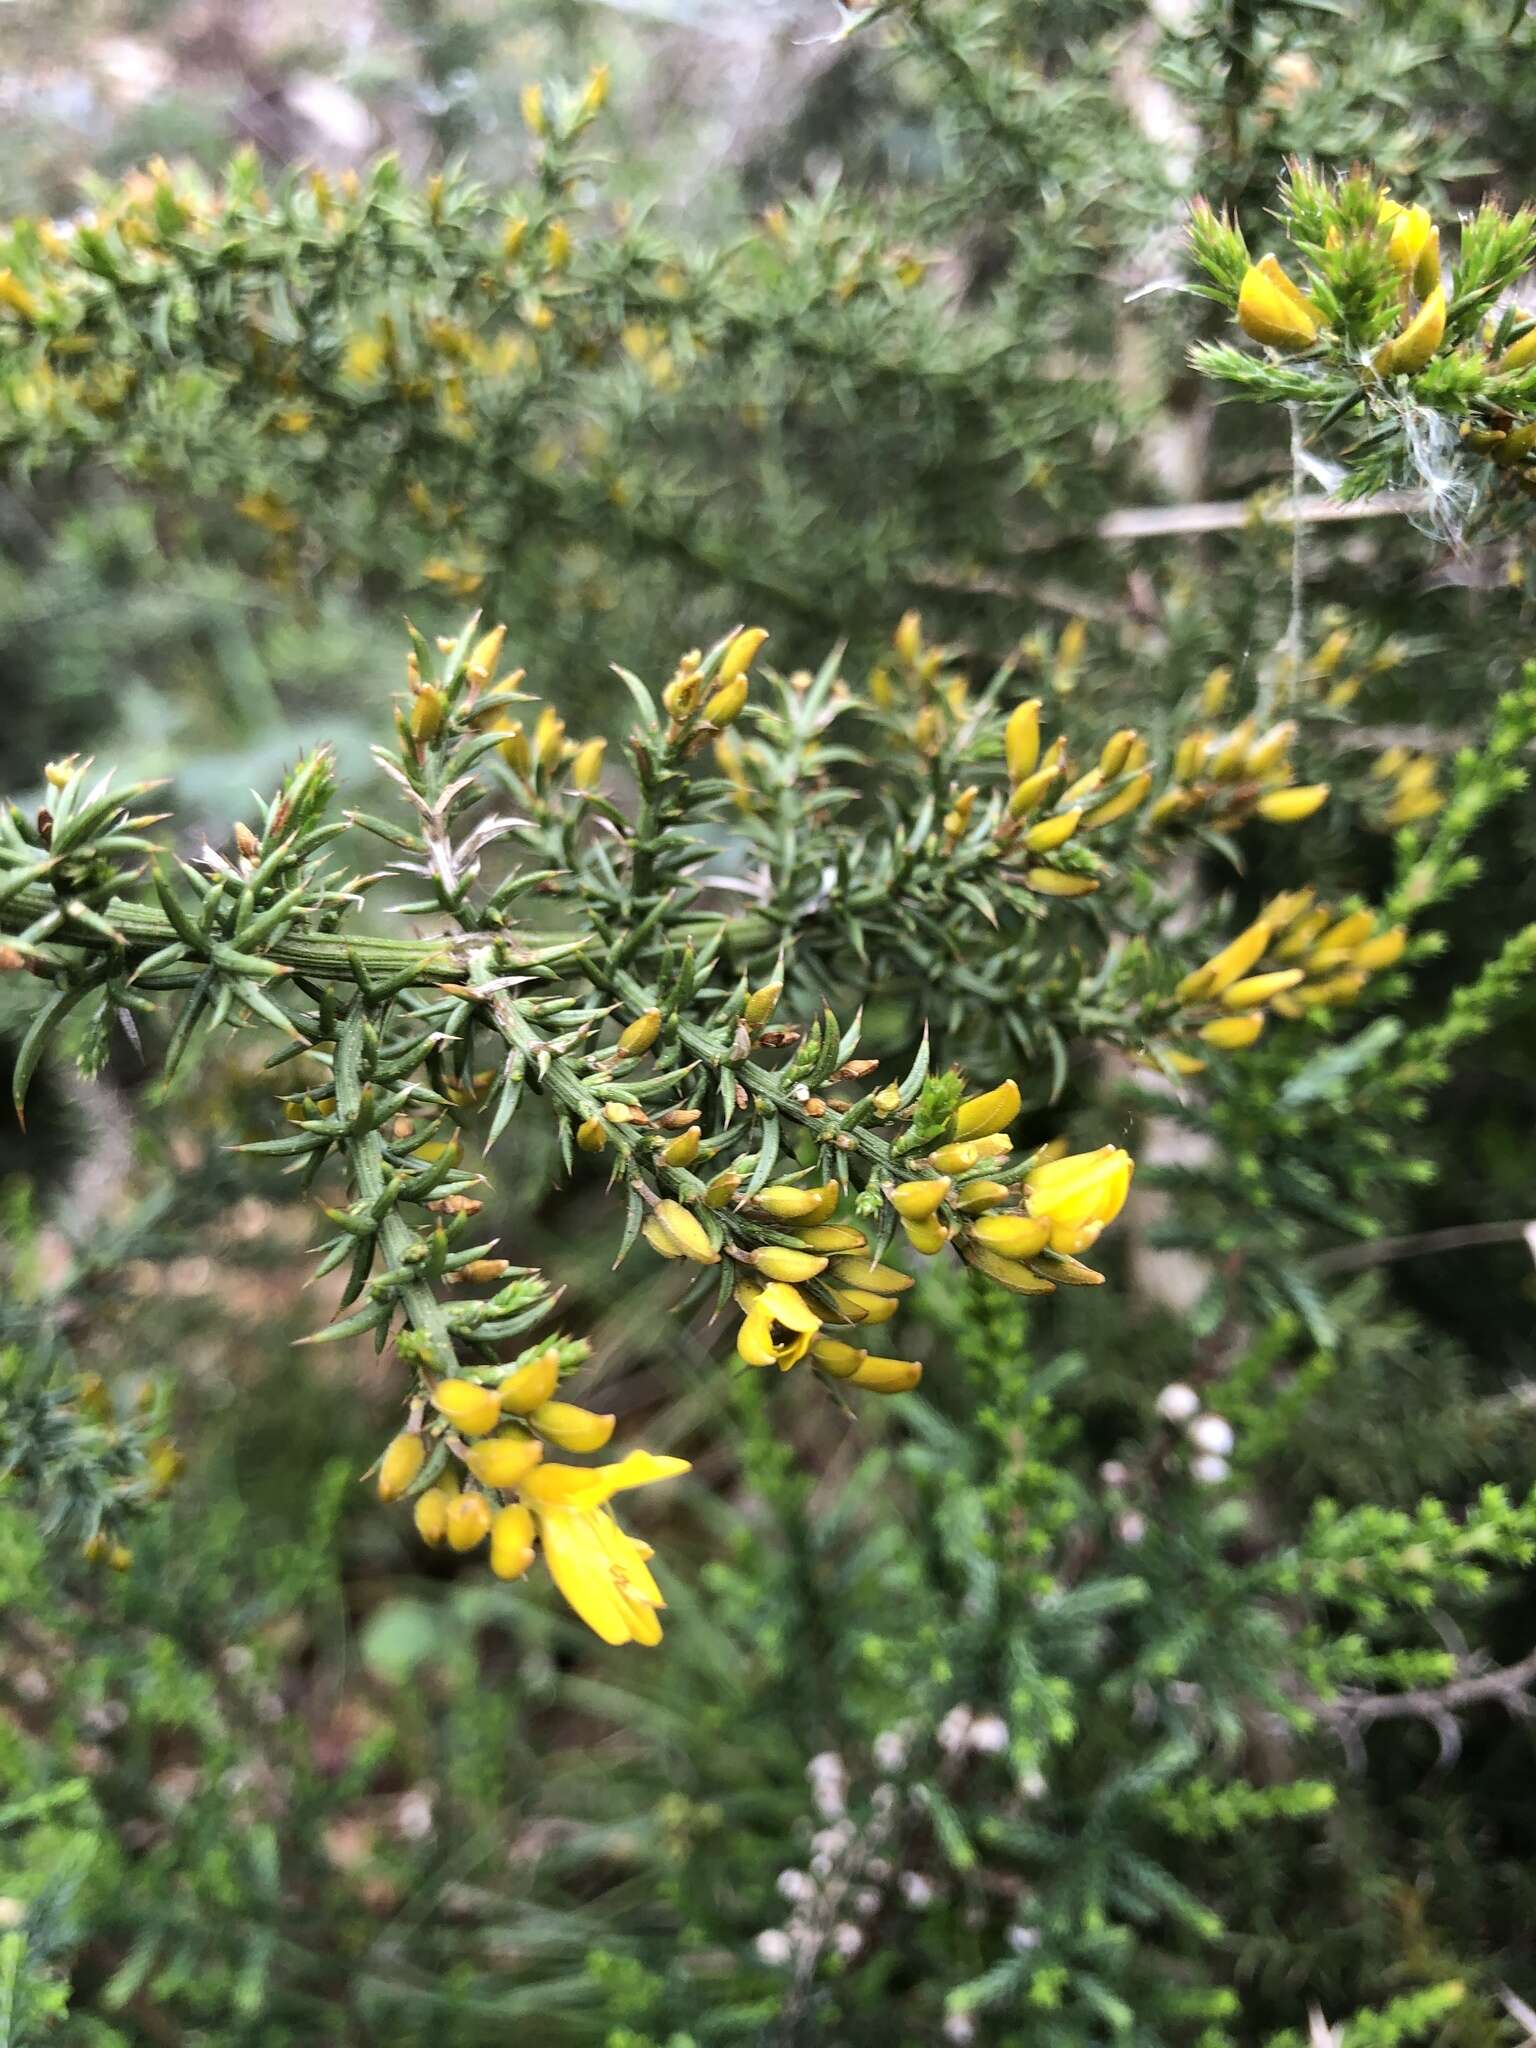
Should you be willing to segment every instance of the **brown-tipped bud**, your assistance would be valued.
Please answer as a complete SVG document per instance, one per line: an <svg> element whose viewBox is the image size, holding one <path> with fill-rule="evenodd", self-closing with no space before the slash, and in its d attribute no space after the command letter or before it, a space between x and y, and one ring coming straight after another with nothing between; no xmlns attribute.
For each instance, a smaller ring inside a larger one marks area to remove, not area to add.
<svg viewBox="0 0 1536 2048"><path fill-rule="evenodd" d="M660 1034L663 1018L659 1009L651 1008L634 1020L621 1032L617 1044L617 1051L622 1058L636 1057L648 1051L655 1043Z"/></svg>
<svg viewBox="0 0 1536 2048"><path fill-rule="evenodd" d="M691 1107L674 1107L658 1114L654 1121L658 1129L673 1131L687 1130L701 1122L702 1113L699 1109Z"/></svg>
<svg viewBox="0 0 1536 2048"><path fill-rule="evenodd" d="M261 850L261 842L253 832L242 821L237 821L233 829L234 840L239 853L246 861L255 861L259 859Z"/></svg>

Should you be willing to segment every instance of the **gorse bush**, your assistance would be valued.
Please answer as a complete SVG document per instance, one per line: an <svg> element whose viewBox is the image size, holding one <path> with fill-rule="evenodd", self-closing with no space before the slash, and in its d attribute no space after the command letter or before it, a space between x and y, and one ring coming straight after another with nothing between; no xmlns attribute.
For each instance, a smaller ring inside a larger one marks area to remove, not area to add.
<svg viewBox="0 0 1536 2048"><path fill-rule="evenodd" d="M0 813L0 955L19 1109L0 1331L0 1585L18 1624L0 1660L0 2041L479 2044L990 2043L1500 2042L1528 2002L1531 1491L1519 1033L1536 946L1524 860L1536 674L1520 662L1532 230L1498 23L1478 7L1361 10L1354 31L1292 5L1202 11L1173 27L1125 9L912 4L874 8L826 59L842 182L802 175L827 112L808 101L746 169L757 213L712 190L687 232L601 154L630 45L571 90L514 81L529 175L493 195L462 172L166 166L94 183L85 215L16 219L0 255L0 414L18 566L0 592L0 653L33 687L4 735L17 801ZM425 76L506 84L489 30L415 10ZM1487 1246L1488 1286L1427 1280L1443 1240ZM59 1137L72 1116L137 1129L101 1163ZM402 600L412 617L401 682L380 675ZM1470 190L1469 149L1508 166L1507 191Z"/></svg>

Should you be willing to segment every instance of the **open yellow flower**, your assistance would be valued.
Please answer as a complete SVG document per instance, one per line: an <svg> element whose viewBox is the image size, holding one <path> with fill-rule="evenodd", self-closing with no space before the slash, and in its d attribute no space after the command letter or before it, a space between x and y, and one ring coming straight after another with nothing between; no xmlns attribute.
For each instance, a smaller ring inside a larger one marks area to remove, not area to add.
<svg viewBox="0 0 1536 2048"><path fill-rule="evenodd" d="M1050 1222L1050 1248L1059 1253L1073 1255L1089 1249L1103 1230L1119 1214L1128 1193L1134 1166L1129 1154L1119 1147L1105 1146L1093 1152L1070 1155L1043 1163L1027 1175L1024 1185L1030 1216Z"/></svg>
<svg viewBox="0 0 1536 2048"><path fill-rule="evenodd" d="M534 1468L518 1487L519 1497L532 1516L540 1547L557 1588L579 1618L604 1641L615 1646L632 1641L654 1646L663 1635L658 1612L666 1603L648 1565L652 1549L622 1529L607 1504L615 1493L680 1475L690 1469L688 1461L636 1450L607 1466L587 1468L551 1463Z"/></svg>
<svg viewBox="0 0 1536 2048"><path fill-rule="evenodd" d="M799 1292L789 1283L774 1281L747 1297L743 1289L745 1316L738 1338L738 1354L747 1365L762 1367L777 1364L781 1370L788 1370L804 1358L821 1327L821 1320Z"/></svg>

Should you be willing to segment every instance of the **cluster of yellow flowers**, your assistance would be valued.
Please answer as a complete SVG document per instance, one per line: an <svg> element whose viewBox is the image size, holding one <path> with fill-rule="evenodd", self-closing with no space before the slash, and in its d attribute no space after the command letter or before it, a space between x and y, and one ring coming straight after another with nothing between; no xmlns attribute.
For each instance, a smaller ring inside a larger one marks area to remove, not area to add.
<svg viewBox="0 0 1536 2048"><path fill-rule="evenodd" d="M1194 1028L1203 1044L1224 1051L1244 1050L1261 1036L1269 1012L1293 1020L1314 1009L1351 1003L1359 997L1371 975L1392 966L1403 954L1408 938L1404 927L1381 928L1376 914L1364 909L1343 912L1316 901L1314 890L1303 888L1276 896L1253 923L1178 984L1173 998L1182 1028ZM1201 1072L1205 1060L1177 1044L1159 1047L1163 1058L1177 1073Z"/></svg>
<svg viewBox="0 0 1536 2048"><path fill-rule="evenodd" d="M1403 205L1382 192L1372 233L1383 238L1386 256L1401 278L1404 304L1401 330L1380 343L1369 360L1369 374L1376 379L1415 374L1425 367L1444 341L1448 303L1440 279L1439 232L1424 207ZM1292 352L1309 348L1324 334L1326 322L1317 300L1300 289L1271 254L1247 269L1239 290L1236 319L1250 337L1277 350ZM1330 230L1336 244L1340 231Z"/></svg>
<svg viewBox="0 0 1536 2048"><path fill-rule="evenodd" d="M1261 731L1251 716L1223 733L1203 726L1183 734L1174 751L1171 786L1156 799L1148 814L1148 824L1157 825L1199 819L1227 829L1254 814L1273 823L1296 823L1313 816L1326 802L1331 792L1327 783L1299 784L1288 753L1299 729L1293 720L1282 720ZM1207 683L1206 702L1215 694Z"/></svg>
<svg viewBox="0 0 1536 2048"><path fill-rule="evenodd" d="M431 1416L418 1400L407 1427L387 1447L376 1470L379 1498L392 1502L416 1488L431 1458L436 1469L429 1483L414 1494L414 1524L425 1542L468 1554L489 1540L490 1568L506 1581L523 1577L540 1550L557 1587L578 1616L607 1643L656 1643L662 1638L659 1611L666 1604L648 1564L653 1551L621 1528L609 1507L614 1494L685 1473L688 1462L636 1450L607 1466L589 1467L545 1461L547 1447L583 1455L604 1447L612 1435L615 1419L557 1399L561 1354L553 1347L523 1361L487 1370L479 1378L442 1377L430 1389Z"/></svg>
<svg viewBox="0 0 1536 2048"><path fill-rule="evenodd" d="M1438 766L1433 756L1395 745L1386 749L1374 762L1371 771L1373 780L1383 786L1383 800L1377 815L1382 826L1393 830L1431 817L1443 808L1446 798L1438 783Z"/></svg>

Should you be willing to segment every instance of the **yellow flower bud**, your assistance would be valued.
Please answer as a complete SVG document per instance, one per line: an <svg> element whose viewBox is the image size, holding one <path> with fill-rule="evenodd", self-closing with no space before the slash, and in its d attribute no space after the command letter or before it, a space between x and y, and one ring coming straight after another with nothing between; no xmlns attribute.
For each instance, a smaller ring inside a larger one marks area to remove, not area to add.
<svg viewBox="0 0 1536 2048"><path fill-rule="evenodd" d="M590 739L579 746L572 758L570 766L571 780L576 788L585 792L593 791L599 784L607 741L602 737Z"/></svg>
<svg viewBox="0 0 1536 2048"><path fill-rule="evenodd" d="M441 733L447 706L446 696L439 687L428 684L417 691L411 701L410 730L411 738L419 743L429 743Z"/></svg>
<svg viewBox="0 0 1536 2048"><path fill-rule="evenodd" d="M1233 673L1231 665L1220 665L1209 672L1202 685L1200 696L1200 708L1203 716L1214 719L1220 715L1229 694Z"/></svg>
<svg viewBox="0 0 1536 2048"><path fill-rule="evenodd" d="M1021 780L1013 790L1008 805L1008 817L1018 820L1028 816L1037 806L1062 773L1062 756L1059 750L1053 749L1052 757L1041 767Z"/></svg>
<svg viewBox="0 0 1536 2048"><path fill-rule="evenodd" d="M1498 374L1506 374L1528 367L1536 358L1536 325L1534 325L1507 349L1493 367Z"/></svg>
<svg viewBox="0 0 1536 2048"><path fill-rule="evenodd" d="M849 1378L868 1355L865 1351L841 1341L822 1337L813 1344L811 1355L813 1360L821 1369L841 1378Z"/></svg>
<svg viewBox="0 0 1536 2048"><path fill-rule="evenodd" d="M1353 948L1370 937L1374 931L1375 919L1371 911L1355 910L1324 929L1314 940L1315 951L1338 948Z"/></svg>
<svg viewBox="0 0 1536 2048"><path fill-rule="evenodd" d="M858 1325L883 1323L895 1316L899 1305L896 1298L860 1288L833 1288L828 1291L837 1308L830 1320Z"/></svg>
<svg viewBox="0 0 1536 2048"><path fill-rule="evenodd" d="M732 724L745 706L750 691L747 675L743 674L724 684L709 696L704 707L704 718L711 725L722 728Z"/></svg>
<svg viewBox="0 0 1536 2048"><path fill-rule="evenodd" d="M697 1127L690 1127L662 1147L661 1158L667 1166L675 1168L689 1166L700 1151L702 1141Z"/></svg>
<svg viewBox="0 0 1536 2048"><path fill-rule="evenodd" d="M1100 886L1099 881L1089 876L1043 867L1032 867L1024 871L1025 884L1038 893L1061 898L1078 898L1097 891Z"/></svg>
<svg viewBox="0 0 1536 2048"><path fill-rule="evenodd" d="M863 1231L851 1225L841 1224L792 1224L787 1226L806 1248L821 1253L854 1253L868 1249L868 1240Z"/></svg>
<svg viewBox="0 0 1536 2048"><path fill-rule="evenodd" d="M473 1476L486 1486L506 1490L514 1489L543 1458L543 1445L520 1434L493 1438L470 1446L465 1453L465 1463ZM545 1403L535 1414L535 1423L548 1407L562 1405Z"/></svg>
<svg viewBox="0 0 1536 2048"><path fill-rule="evenodd" d="M768 637L766 629L753 627L744 629L735 635L728 645L714 680L718 690L744 677Z"/></svg>
<svg viewBox="0 0 1536 2048"><path fill-rule="evenodd" d="M489 681L494 672L507 631L505 624L500 624L490 629L478 639L470 653L466 666L466 674L473 683L481 685Z"/></svg>
<svg viewBox="0 0 1536 2048"><path fill-rule="evenodd" d="M1272 822L1288 823L1299 822L1314 814L1327 802L1331 787L1327 784L1293 786L1268 792L1258 798L1256 806L1259 815Z"/></svg>
<svg viewBox="0 0 1536 2048"><path fill-rule="evenodd" d="M833 1262L831 1278L839 1287L859 1289L881 1295L898 1295L910 1289L915 1283L911 1277L897 1269L873 1262L866 1258L843 1256Z"/></svg>
<svg viewBox="0 0 1536 2048"><path fill-rule="evenodd" d="M542 137L546 131L542 87L536 82L530 82L523 87L520 94L520 110L524 125L533 136Z"/></svg>
<svg viewBox="0 0 1536 2048"><path fill-rule="evenodd" d="M515 774L526 779L531 770L532 758L526 734L520 721L499 720L495 729L505 735L498 741L498 750Z"/></svg>
<svg viewBox="0 0 1536 2048"><path fill-rule="evenodd" d="M1273 257L1265 257L1258 266L1250 266L1242 280L1237 306L1237 319L1246 334L1262 344L1283 350L1295 350L1311 346L1321 330L1321 320L1311 301L1290 280Z"/></svg>
<svg viewBox="0 0 1536 2048"><path fill-rule="evenodd" d="M384 1502L391 1502L401 1497L418 1477L425 1461L425 1447L421 1434L407 1431L396 1436L386 1448L379 1465L376 1484L379 1499Z"/></svg>
<svg viewBox="0 0 1536 2048"><path fill-rule="evenodd" d="M550 270L560 271L568 265L572 251L572 240L570 231L564 221L557 218L549 222L544 234L544 262Z"/></svg>
<svg viewBox="0 0 1536 2048"><path fill-rule="evenodd" d="M1051 1227L1048 1219L1014 1214L983 1214L970 1228L970 1235L975 1241L1008 1258L1027 1260L1042 1251L1050 1241Z"/></svg>
<svg viewBox="0 0 1536 2048"><path fill-rule="evenodd" d="M510 1504L495 1513L491 1526L490 1566L495 1575L504 1580L516 1580L526 1572L534 1561L534 1517L528 1508L520 1504Z"/></svg>
<svg viewBox="0 0 1536 2048"><path fill-rule="evenodd" d="M1001 1158L1011 1150L1011 1142L1004 1133L989 1133L978 1138L948 1143L936 1149L930 1156L931 1163L940 1174L949 1175L962 1173L990 1158Z"/></svg>
<svg viewBox="0 0 1536 2048"><path fill-rule="evenodd" d="M450 1547L456 1552L467 1553L477 1548L489 1532L492 1519L491 1505L482 1493L473 1492L458 1494L448 1501L445 1514L445 1534Z"/></svg>
<svg viewBox="0 0 1536 2048"><path fill-rule="evenodd" d="M907 1392L917 1385L922 1375L923 1368L920 1362L884 1358L866 1355L848 1377L850 1383L871 1392L890 1395Z"/></svg>
<svg viewBox="0 0 1536 2048"><path fill-rule="evenodd" d="M712 1265L719 1262L720 1252L703 1223L684 1205L672 1199L662 1199L642 1224L642 1235L660 1255L670 1259L683 1258L699 1263Z"/></svg>
<svg viewBox="0 0 1536 2048"><path fill-rule="evenodd" d="M782 983L774 982L748 993L743 1014L749 1030L756 1032L766 1025L773 1015L782 991Z"/></svg>
<svg viewBox="0 0 1536 2048"><path fill-rule="evenodd" d="M1041 821L1026 832L1024 842L1027 849L1033 852L1045 852L1054 850L1070 839L1083 819L1083 809L1075 806L1065 811L1057 813Z"/></svg>
<svg viewBox="0 0 1536 2048"><path fill-rule="evenodd" d="M1421 206L1397 207L1395 202L1386 202L1395 208L1395 214L1383 213L1383 218L1393 220L1388 245L1388 257L1421 298L1433 290L1439 279L1439 233L1427 210Z"/></svg>
<svg viewBox="0 0 1536 2048"><path fill-rule="evenodd" d="M1372 368L1382 377L1416 373L1425 367L1444 340L1447 308L1444 290L1437 284L1424 301L1416 315L1399 335L1384 342L1372 358Z"/></svg>
<svg viewBox="0 0 1536 2048"><path fill-rule="evenodd" d="M590 1412L574 1404L552 1400L541 1405L530 1418L534 1428L564 1451L575 1453L587 1453L603 1448L612 1437L616 1419L614 1415Z"/></svg>
<svg viewBox="0 0 1536 2048"><path fill-rule="evenodd" d="M1039 717L1042 700L1030 699L1017 706L1009 716L1005 728L1005 753L1007 770L1010 782L1016 785L1025 781L1035 770L1039 759L1040 747Z"/></svg>
<svg viewBox="0 0 1536 2048"><path fill-rule="evenodd" d="M921 614L915 610L909 610L902 617L893 636L893 646L902 660L910 665L916 663L922 653Z"/></svg>
<svg viewBox="0 0 1536 2048"><path fill-rule="evenodd" d="M824 1220L824 1212L823 1190L778 1186L769 1186L760 1190L752 1199L753 1206L769 1216L784 1221L798 1220L808 1222Z"/></svg>
<svg viewBox="0 0 1536 2048"><path fill-rule="evenodd" d="M416 1498L413 1509L413 1519L418 1535L431 1547L436 1548L444 1541L447 1531L447 1512L455 1493L433 1485Z"/></svg>
<svg viewBox="0 0 1536 2048"><path fill-rule="evenodd" d="M1021 1294L1046 1294L1054 1291L1054 1283L1036 1272L1024 1262L1009 1258L981 1244L966 1241L961 1247L967 1263L1012 1291Z"/></svg>
<svg viewBox="0 0 1536 2048"><path fill-rule="evenodd" d="M1242 1010L1264 1004L1274 996L1295 986L1304 978L1301 968L1275 970L1243 978L1226 989L1220 997L1221 1005L1230 1010Z"/></svg>
<svg viewBox="0 0 1536 2048"><path fill-rule="evenodd" d="M544 706L535 723L533 738L533 751L540 767L546 773L552 773L559 764L563 753L565 734L565 722L551 706Z"/></svg>
<svg viewBox="0 0 1536 2048"><path fill-rule="evenodd" d="M601 1153L607 1145L607 1126L601 1115L585 1118L577 1128L576 1139L579 1148L590 1153Z"/></svg>
<svg viewBox="0 0 1536 2048"><path fill-rule="evenodd" d="M1258 778L1267 774L1279 764L1296 736L1297 727L1294 721L1286 720L1275 725L1249 748L1242 764L1243 773L1249 777Z"/></svg>
<svg viewBox="0 0 1536 2048"><path fill-rule="evenodd" d="M1353 955L1353 965L1368 974L1394 964L1402 955L1407 943L1407 930L1399 926L1368 940L1356 948Z"/></svg>
<svg viewBox="0 0 1536 2048"><path fill-rule="evenodd" d="M826 1270L828 1263L827 1256L813 1252L792 1250L784 1247L763 1246L752 1253L752 1264L770 1280L797 1283L809 1280Z"/></svg>
<svg viewBox="0 0 1536 2048"><path fill-rule="evenodd" d="M514 1371L499 1384L498 1392L501 1409L506 1414L526 1416L549 1400L559 1383L559 1358L556 1351L550 1349Z"/></svg>
<svg viewBox="0 0 1536 2048"><path fill-rule="evenodd" d="M1021 1109L1021 1095L1016 1082L1009 1078L996 1087L962 1102L955 1113L954 1130L956 1138L965 1141L994 1136L1015 1120Z"/></svg>
<svg viewBox="0 0 1536 2048"><path fill-rule="evenodd" d="M1098 763L1099 771L1107 782L1121 775L1126 767L1133 747L1138 737L1134 729L1125 728L1113 733L1102 749Z"/></svg>
<svg viewBox="0 0 1536 2048"><path fill-rule="evenodd" d="M976 1179L965 1182L955 1197L956 1206L967 1215L977 1214L999 1206L1009 1199L1012 1191L1006 1183L990 1179Z"/></svg>
<svg viewBox="0 0 1536 2048"><path fill-rule="evenodd" d="M1242 1049L1252 1045L1262 1033L1265 1020L1262 1011L1253 1011L1246 1014L1216 1019L1201 1027L1200 1037L1208 1043L1222 1050Z"/></svg>
<svg viewBox="0 0 1536 2048"><path fill-rule="evenodd" d="M36 297L15 275L9 268L0 268L0 301L27 322L36 322L40 309Z"/></svg>
<svg viewBox="0 0 1536 2048"><path fill-rule="evenodd" d="M432 1404L464 1435L483 1436L496 1427L501 1415L500 1397L497 1389L456 1378L441 1379L431 1391Z"/></svg>
<svg viewBox="0 0 1536 2048"><path fill-rule="evenodd" d="M913 1249L923 1256L932 1256L941 1251L951 1236L950 1230L935 1218L915 1221L903 1220L902 1229Z"/></svg>
<svg viewBox="0 0 1536 2048"><path fill-rule="evenodd" d="M731 1169L726 1169L714 1177L706 1186L703 1199L706 1207L715 1210L722 1209L732 1201L742 1184L743 1175Z"/></svg>
<svg viewBox="0 0 1536 2048"><path fill-rule="evenodd" d="M1138 808L1151 790L1151 773L1142 769L1130 778L1120 790L1087 811L1082 818L1084 829L1093 830L1118 821Z"/></svg>
<svg viewBox="0 0 1536 2048"><path fill-rule="evenodd" d="M629 1058L643 1054L653 1046L660 1034L662 1022L660 1009L651 1008L630 1023L621 1033L617 1042L617 1051L622 1058Z"/></svg>
<svg viewBox="0 0 1536 2048"><path fill-rule="evenodd" d="M1270 943L1271 929L1267 921L1262 918L1250 925L1203 966L1194 970L1180 981L1175 992L1181 1002L1203 1000L1217 995L1252 969L1263 955Z"/></svg>
<svg viewBox="0 0 1536 2048"><path fill-rule="evenodd" d="M900 1185L888 1185L885 1190L886 1197L901 1218L910 1222L924 1222L933 1217L950 1193L953 1183L946 1175L926 1179L909 1181Z"/></svg>

